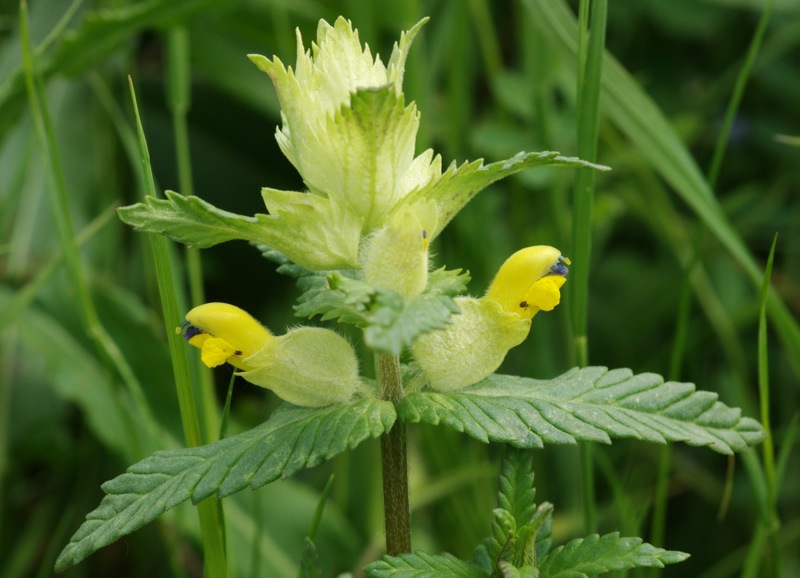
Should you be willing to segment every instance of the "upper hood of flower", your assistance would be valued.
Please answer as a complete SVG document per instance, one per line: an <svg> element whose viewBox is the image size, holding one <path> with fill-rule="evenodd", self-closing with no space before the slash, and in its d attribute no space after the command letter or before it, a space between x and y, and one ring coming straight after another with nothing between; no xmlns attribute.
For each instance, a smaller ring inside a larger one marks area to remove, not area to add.
<svg viewBox="0 0 800 578"><path fill-rule="evenodd" d="M360 216L364 230L369 231L380 227L389 211L402 197L419 184L419 163L413 167L415 142L419 121L419 114L414 104L405 105L402 90L403 73L406 59L413 38L427 19L421 21L400 37L386 66L378 56L373 57L368 46L362 46L349 21L339 16L333 26L320 20L316 41L306 50L299 30L297 34L297 60L294 68L285 66L279 58L269 59L260 55L249 55L250 59L273 80L282 108L282 126L276 130L276 138L281 149L300 173L311 193L325 196Z"/></svg>
<svg viewBox="0 0 800 578"><path fill-rule="evenodd" d="M532 246L518 251L509 257L502 265L487 291L485 299L499 304L505 311L517 314L524 318L531 318L540 310L551 311L560 301L560 289L565 282L570 262L555 248L548 246Z"/></svg>
<svg viewBox="0 0 800 578"><path fill-rule="evenodd" d="M282 108L282 125L275 134L281 149L299 171L309 191L288 191L266 188L261 192L268 212L249 216L237 215L218 208L201 199L167 191L164 199L149 198L144 202L118 210L121 219L141 230L163 234L177 241L203 248L236 238L270 246L302 266L315 270L356 269L372 268L381 284L387 284L407 295L416 294L425 274L416 274L406 279L391 279L373 267L393 251L380 250L374 236L384 234L383 249L392 249L392 237L407 239L400 255L414 271L424 271L425 254L419 250L420 224L428 242L434 241L445 227L476 194L494 182L520 171L540 166L606 168L552 152L520 153L507 160L484 165L482 160L450 165L442 170L442 158L429 149L414 157L419 114L413 103L406 105L402 89L403 71L412 40L426 20L422 20L399 38L386 65L362 45L350 22L340 17L332 26L321 20L317 40L307 50L298 32L295 68L285 66L279 59L250 54L251 60L273 80Z"/></svg>

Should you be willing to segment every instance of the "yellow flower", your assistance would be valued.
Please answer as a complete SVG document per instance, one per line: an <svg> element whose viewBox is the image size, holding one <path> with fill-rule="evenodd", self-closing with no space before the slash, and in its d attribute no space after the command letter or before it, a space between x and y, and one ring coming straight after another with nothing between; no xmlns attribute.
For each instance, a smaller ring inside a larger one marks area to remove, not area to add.
<svg viewBox="0 0 800 578"><path fill-rule="evenodd" d="M270 332L251 316L240 308L224 303L207 303L191 310L186 316L186 320L181 327L184 339L201 350L201 360L209 367L216 367L226 362L239 369L246 371L254 368L243 361L259 350L268 342L274 338Z"/></svg>
<svg viewBox="0 0 800 578"><path fill-rule="evenodd" d="M505 311L518 314L520 317L530 319L540 310L551 311L560 301L560 289L566 281L568 270L569 260L563 257L557 249L547 246L533 246L518 251L508 258L501 267L487 291L485 299L497 303Z"/></svg>
<svg viewBox="0 0 800 578"><path fill-rule="evenodd" d="M412 345L412 352L432 388L444 391L458 390L482 380L498 368L510 348L520 344L528 335L533 316L541 310L551 311L560 302L560 289L566 280L568 260L562 257L556 248L545 246L533 246L518 251L504 262L483 298L459 297L455 300L461 310L446 328L421 335Z"/></svg>
<svg viewBox="0 0 800 578"><path fill-rule="evenodd" d="M208 367L215 367L226 362L241 370L238 374L249 382L271 390L284 400L299 406L316 407L344 403L350 400L360 384L357 358L351 346L343 337L328 329L309 327L294 328L282 336L275 336L246 312L235 306L223 303L209 303L193 308L186 316L186 321L181 327L185 340L201 350L201 359Z"/></svg>

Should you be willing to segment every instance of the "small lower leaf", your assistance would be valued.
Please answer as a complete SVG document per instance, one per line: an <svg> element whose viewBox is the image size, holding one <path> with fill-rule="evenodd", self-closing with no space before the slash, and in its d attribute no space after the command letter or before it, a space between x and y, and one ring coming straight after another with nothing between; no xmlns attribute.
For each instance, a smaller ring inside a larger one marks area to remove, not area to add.
<svg viewBox="0 0 800 578"><path fill-rule="evenodd" d="M345 276L337 272L329 274L326 283L308 283L308 288L294 308L298 317L310 317L321 315L322 320L334 319L363 328L366 343L372 350L398 355L421 334L445 327L449 322L452 315L458 313L459 309L452 297L465 290L470 275L459 270L448 271L443 268L430 273L428 285L422 294L407 300L398 292L383 288L376 288L363 281Z"/></svg>
<svg viewBox="0 0 800 578"><path fill-rule="evenodd" d="M461 560L447 553L434 555L419 552L396 556L386 556L382 559L372 563L364 568L366 575L372 578L429 578L443 576L450 578L487 578L491 575L476 564Z"/></svg>
<svg viewBox="0 0 800 578"><path fill-rule="evenodd" d="M540 573L538 578L586 578L614 570L620 570L638 567L661 567L686 560L690 556L682 552L665 550L643 542L640 538L628 537L620 537L617 532L600 536L596 534L585 538L577 539L554 549L540 560L538 567Z"/></svg>
<svg viewBox="0 0 800 578"><path fill-rule="evenodd" d="M634 438L658 443L679 442L708 447L726 455L763 441L764 432L759 423L718 401L715 393L698 391L692 383L666 382L656 374L634 374L628 369L609 370L600 366L570 370L552 381L494 374L474 385L455 392L417 391L406 396L398 407L399 416L405 421L447 425L485 442L507 442L517 447L536 448L546 444L575 444L580 441L610 443L611 438Z"/></svg>
<svg viewBox="0 0 800 578"><path fill-rule="evenodd" d="M134 531L155 519L169 509L189 499L197 503L213 495L226 497L247 487L254 489L281 478L286 478L301 469L315 466L349 448L354 448L369 437L376 437L389 430L397 417L392 403L375 399L361 399L351 403L321 408L302 408L284 405L262 425L238 435L205 446L160 451L130 467L127 472L105 483L102 488L106 495L97 509L90 513L56 561L56 570L61 571L79 562L98 549Z"/></svg>
<svg viewBox="0 0 800 578"><path fill-rule="evenodd" d="M501 466L500 487L498 494L498 507L505 509L512 514L518 528L532 523L536 511L534 477L532 460L533 456L532 452L511 447L507 447Z"/></svg>
<svg viewBox="0 0 800 578"><path fill-rule="evenodd" d="M299 578L321 578L322 576L318 552L314 543L311 539L307 538L306 537L300 563L300 574Z"/></svg>

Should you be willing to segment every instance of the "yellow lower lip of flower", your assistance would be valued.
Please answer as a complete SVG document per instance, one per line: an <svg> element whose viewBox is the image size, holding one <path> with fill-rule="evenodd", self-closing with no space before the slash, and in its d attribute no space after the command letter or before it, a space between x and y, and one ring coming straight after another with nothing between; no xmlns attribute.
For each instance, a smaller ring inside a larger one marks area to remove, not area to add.
<svg viewBox="0 0 800 578"><path fill-rule="evenodd" d="M244 360L259 350L273 338L272 334L249 314L238 307L223 303L209 303L193 308L186 316L186 321L179 330L183 329L185 339L192 345L200 349L202 362L209 367L216 367L226 362L244 371L252 369Z"/></svg>
<svg viewBox="0 0 800 578"><path fill-rule="evenodd" d="M253 367L244 362L241 351L237 350L231 345L223 339L212 336L208 334L199 334L188 339L188 343L201 350L201 360L207 367L212 368L220 366L226 362L243 371L247 371L253 369Z"/></svg>
<svg viewBox="0 0 800 578"><path fill-rule="evenodd" d="M524 302L528 304L527 309L532 312L531 317L535 314L534 309L538 310L551 311L560 303L560 289L566 281L566 277L560 276L547 276L540 279L533 284L525 295Z"/></svg>
<svg viewBox="0 0 800 578"><path fill-rule="evenodd" d="M563 258L557 249L547 246L532 246L518 251L508 258L501 267L487 292L485 299L497 303L506 311L530 319L540 310L551 311L560 301L560 289L566 280L568 259Z"/></svg>

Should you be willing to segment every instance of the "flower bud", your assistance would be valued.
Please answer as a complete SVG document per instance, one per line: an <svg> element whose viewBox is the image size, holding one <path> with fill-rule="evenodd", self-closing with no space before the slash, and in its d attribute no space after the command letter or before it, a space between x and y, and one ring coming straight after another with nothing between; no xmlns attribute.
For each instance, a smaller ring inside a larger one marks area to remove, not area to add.
<svg viewBox="0 0 800 578"><path fill-rule="evenodd" d="M363 263L364 279L372 286L392 289L398 292L406 298L411 298L420 294L427 284L428 270L428 231L434 227L436 222L436 207L431 204L421 203L418 211L406 208L394 215L386 226L376 232L366 240L363 252Z"/></svg>
<svg viewBox="0 0 800 578"><path fill-rule="evenodd" d="M184 337L190 344L201 349L201 358L208 367L215 367L226 362L241 370L238 374L251 383L271 390L284 400L299 406L317 407L346 402L351 398L360 384L357 358L351 346L343 337L328 329L307 327L296 328L281 336L274 336L251 316L237 307L222 303L208 303L192 309L187 315L183 325Z"/></svg>
<svg viewBox="0 0 800 578"><path fill-rule="evenodd" d="M460 297L455 300L462 312L452 317L451 322L446 328L421 335L412 343L412 352L432 388L444 391L458 390L484 379L499 367L509 349L521 343L527 337L533 316L540 310L552 310L560 301L560 288L566 279L568 261L554 247L536 246L520 250L505 261L483 299Z"/></svg>

